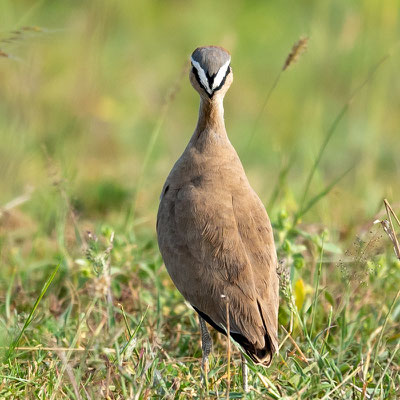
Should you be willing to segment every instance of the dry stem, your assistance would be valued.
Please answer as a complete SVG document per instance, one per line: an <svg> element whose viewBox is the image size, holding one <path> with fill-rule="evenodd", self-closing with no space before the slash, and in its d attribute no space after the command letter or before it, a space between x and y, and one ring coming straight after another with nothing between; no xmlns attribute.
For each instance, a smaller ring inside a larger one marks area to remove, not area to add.
<svg viewBox="0 0 400 400"><path fill-rule="evenodd" d="M227 384L226 399L229 400L231 375L230 368L231 349L230 340L230 328L229 307L229 298L223 295L220 297L225 297L226 299L226 322L227 342Z"/></svg>
<svg viewBox="0 0 400 400"><path fill-rule="evenodd" d="M380 223L382 226L386 234L388 235L394 246L394 250L397 258L400 260L400 246L392 220L391 216L393 216L395 219L398 225L400 226L400 222L397 216L387 200L388 199L384 199L384 204L386 209L387 217L388 215L388 220L377 220L373 223Z"/></svg>

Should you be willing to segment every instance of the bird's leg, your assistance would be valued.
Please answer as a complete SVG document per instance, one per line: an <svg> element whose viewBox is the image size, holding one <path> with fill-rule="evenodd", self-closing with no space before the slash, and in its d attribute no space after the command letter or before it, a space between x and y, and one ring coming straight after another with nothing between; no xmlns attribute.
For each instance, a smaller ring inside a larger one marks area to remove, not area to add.
<svg viewBox="0 0 400 400"><path fill-rule="evenodd" d="M204 319L199 316L200 327L201 331L202 347L202 365L203 375L206 387L207 393L208 391L208 358L212 348L212 340L207 328L206 324L204 320Z"/></svg>
<svg viewBox="0 0 400 400"><path fill-rule="evenodd" d="M247 393L249 392L248 381L248 368L247 361L245 357L242 352L240 352L241 356L242 371L243 387L244 392Z"/></svg>

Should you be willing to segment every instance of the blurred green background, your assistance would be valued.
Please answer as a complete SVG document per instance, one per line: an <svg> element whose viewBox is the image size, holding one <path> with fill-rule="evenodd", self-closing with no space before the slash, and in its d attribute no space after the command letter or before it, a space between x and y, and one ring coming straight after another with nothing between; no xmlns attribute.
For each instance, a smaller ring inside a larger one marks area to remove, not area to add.
<svg viewBox="0 0 400 400"><path fill-rule="evenodd" d="M62 200L53 186L60 183L82 220L111 219L117 224L125 221L137 196L136 217L142 218L149 230L153 229L160 190L168 172L185 147L195 127L199 100L183 71L190 54L199 45L220 44L232 53L234 82L224 102L227 131L243 162L251 183L266 204L277 185L279 173L290 163L291 167L286 178L279 181L280 192L271 214L282 208L294 211L298 208L308 173L333 122L356 88L361 85L384 56L391 55L379 67L365 86L357 92L327 147L311 187L310 196L317 193L349 167L355 166L329 195L307 214L306 221L319 222L331 230L344 231L371 219L382 206L381 199L386 197L395 204L399 197L400 142L399 137L400 115L399 44L400 32L398 1L278 1L121 1L20 1L2 0L0 4L1 48L0 67L0 207L26 192L32 191L31 199L23 205L24 221L52 233ZM267 95L293 45L302 35L310 37L307 52L282 75L256 127L254 140L248 144ZM166 100L171 89L176 92L172 100ZM140 178L142 182L140 190L136 191Z"/></svg>

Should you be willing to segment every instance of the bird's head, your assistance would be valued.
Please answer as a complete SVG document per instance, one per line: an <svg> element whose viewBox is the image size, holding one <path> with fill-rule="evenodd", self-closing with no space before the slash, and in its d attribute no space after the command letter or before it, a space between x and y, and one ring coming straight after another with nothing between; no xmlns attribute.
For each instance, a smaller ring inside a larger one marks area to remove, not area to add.
<svg viewBox="0 0 400 400"><path fill-rule="evenodd" d="M203 99L211 99L219 97L223 98L230 86L233 80L233 75L230 65L231 57L228 51L227 51L221 47L214 46L198 47L192 54L191 59L191 63L192 67L190 73L190 80L192 85Z"/></svg>

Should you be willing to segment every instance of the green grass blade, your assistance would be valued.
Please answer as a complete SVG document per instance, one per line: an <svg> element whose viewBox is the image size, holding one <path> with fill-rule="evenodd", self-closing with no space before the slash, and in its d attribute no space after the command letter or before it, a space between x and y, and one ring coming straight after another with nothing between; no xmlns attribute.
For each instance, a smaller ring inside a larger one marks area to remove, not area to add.
<svg viewBox="0 0 400 400"><path fill-rule="evenodd" d="M182 71L170 89L162 106L160 114L152 131L150 137L146 150L140 173L138 178L134 196L131 207L128 210L125 222L125 227L127 230L131 230L135 216L137 203L139 194L142 188L147 167L152 153L160 133L165 120L168 114L169 105L171 104L180 88L181 83L188 70L189 64L185 61Z"/></svg>
<svg viewBox="0 0 400 400"><path fill-rule="evenodd" d="M0 373L0 378L3 379L13 380L21 383L25 383L31 385L37 386L39 384L31 381L26 379L13 376L7 375L1 375Z"/></svg>
<svg viewBox="0 0 400 400"><path fill-rule="evenodd" d="M280 194L282 188L285 184L286 179L289 172L293 164L294 159L293 154L292 155L287 163L282 167L281 167L275 187L267 204L267 210L271 210L275 204Z"/></svg>
<svg viewBox="0 0 400 400"><path fill-rule="evenodd" d="M294 222L295 226L299 218L307 212L304 210L308 206L304 206L310 187L313 178L315 173L319 166L323 155L333 135L336 131L336 129L342 119L346 113L352 101L359 91L361 91L372 78L378 69L389 57L389 55L386 55L378 61L370 71L367 76L365 80L353 91L347 101L343 106L333 121L330 127L320 148L316 159L311 169L306 182L305 187L300 205L300 211L296 216Z"/></svg>
<svg viewBox="0 0 400 400"><path fill-rule="evenodd" d="M400 289L396 294L385 317L381 331L377 342L376 342L373 359L374 361L373 367L373 371L374 371L377 360L377 356L378 352L383 336L390 314L391 315L395 305L400 295Z"/></svg>
<svg viewBox="0 0 400 400"><path fill-rule="evenodd" d="M319 264L316 272L315 283L315 288L313 302L311 313L311 320L310 337L312 337L314 328L315 320L316 308L319 289L319 284L321 275L322 265L322 260L324 252L324 236L322 236L322 246L320 256Z"/></svg>
<svg viewBox="0 0 400 400"><path fill-rule="evenodd" d="M148 307L141 318L138 324L133 332L130 336L129 339L121 351L120 355L121 354L122 356L132 341L135 337L142 324L146 317L149 307Z"/></svg>
<svg viewBox="0 0 400 400"><path fill-rule="evenodd" d="M334 134L339 123L347 111L349 105L347 102L342 108L334 120L327 133L323 142L321 146L317 157L312 167L308 176L302 198L300 206L300 210L299 214L301 214L304 208L304 204L309 191L310 186L315 173L321 161L323 155L329 142Z"/></svg>
<svg viewBox="0 0 400 400"><path fill-rule="evenodd" d="M14 269L12 274L11 281L9 285L7 290L5 302L5 306L6 316L7 320L10 320L11 316L10 308L11 300L12 290L14 286L14 282L16 274L16 269Z"/></svg>
<svg viewBox="0 0 400 400"><path fill-rule="evenodd" d="M128 212L126 222L126 226L128 230L131 228L135 215L137 202L139 194L143 185L146 169L155 145L161 131L164 122L167 115L168 107L168 103L165 104L154 128L150 136L150 138L145 154L140 174L138 178L133 201L132 200L132 205Z"/></svg>
<svg viewBox="0 0 400 400"><path fill-rule="evenodd" d="M337 183L343 179L354 167L354 165L345 171L335 179L320 192L316 195L310 200L309 201L304 208L300 208L299 212L295 215L294 222L293 226L294 225L299 221L301 217L305 215L315 204L329 193Z"/></svg>
<svg viewBox="0 0 400 400"><path fill-rule="evenodd" d="M260 110L257 118L254 123L253 128L249 137L245 151L246 152L249 150L256 134L258 126L264 113L266 109L271 96L279 81L282 73L284 71L280 70L272 84L268 92L264 102L263 105Z"/></svg>
<svg viewBox="0 0 400 400"><path fill-rule="evenodd" d="M400 347L400 343L398 343L395 348L392 355L381 374L379 379L375 386L374 390L370 396L371 399L373 399L375 395L375 393L377 389L386 375L388 369L392 362Z"/></svg>
<svg viewBox="0 0 400 400"><path fill-rule="evenodd" d="M128 322L127 317L122 304L119 304L120 310L121 308L121 313L122 313L126 329L127 329L129 337L132 335Z"/></svg>
<svg viewBox="0 0 400 400"><path fill-rule="evenodd" d="M35 302L28 317L25 322L25 323L18 336L11 345L8 352L7 357L7 358L11 356L18 344L23 334L32 321L33 319L34 314L40 302L44 296L53 280L56 274L57 273L61 263L59 263L55 268L50 276L47 280L42 288L41 292Z"/></svg>

